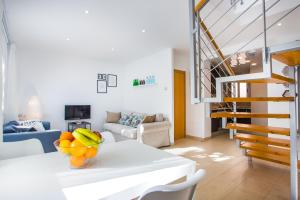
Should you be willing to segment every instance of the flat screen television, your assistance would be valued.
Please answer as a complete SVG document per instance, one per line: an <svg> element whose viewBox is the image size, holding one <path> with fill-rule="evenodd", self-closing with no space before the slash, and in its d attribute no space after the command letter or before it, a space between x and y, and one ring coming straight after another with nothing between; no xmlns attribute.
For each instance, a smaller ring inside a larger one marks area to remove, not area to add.
<svg viewBox="0 0 300 200"><path fill-rule="evenodd" d="M90 105L65 105L65 120L77 120L86 119L90 119L91 107Z"/></svg>

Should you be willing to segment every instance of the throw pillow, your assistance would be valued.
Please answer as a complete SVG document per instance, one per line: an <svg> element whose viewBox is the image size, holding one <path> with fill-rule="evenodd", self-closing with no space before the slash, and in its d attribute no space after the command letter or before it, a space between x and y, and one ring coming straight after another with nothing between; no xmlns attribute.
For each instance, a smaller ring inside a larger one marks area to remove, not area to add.
<svg viewBox="0 0 300 200"><path fill-rule="evenodd" d="M38 121L34 121L36 122L32 123L32 127L37 131L41 132L45 131L45 129L42 123L43 122Z"/></svg>
<svg viewBox="0 0 300 200"><path fill-rule="evenodd" d="M17 133L24 132L31 132L36 130L32 127L30 126L25 126L19 125L17 126L13 125L14 128Z"/></svg>
<svg viewBox="0 0 300 200"><path fill-rule="evenodd" d="M143 122L144 116L145 115L139 114L134 114L133 116L132 114L132 119L130 125L132 127L137 128L137 126Z"/></svg>
<svg viewBox="0 0 300 200"><path fill-rule="evenodd" d="M119 112L111 112L107 111L107 117L106 122L109 123L118 123L118 122L121 118L121 113Z"/></svg>
<svg viewBox="0 0 300 200"><path fill-rule="evenodd" d="M155 122L156 116L157 115L149 115L145 117L142 123L151 123Z"/></svg>
<svg viewBox="0 0 300 200"><path fill-rule="evenodd" d="M156 117L155 122L160 122L164 121L164 119L163 114L159 113L155 115L157 116Z"/></svg>
<svg viewBox="0 0 300 200"><path fill-rule="evenodd" d="M37 131L45 131L45 129L41 121L31 120L27 120L25 121L19 121L19 124L24 127L28 127L33 128Z"/></svg>
<svg viewBox="0 0 300 200"><path fill-rule="evenodd" d="M130 125L132 118L131 113L121 113L121 117L119 121L119 125L120 124L128 126Z"/></svg>

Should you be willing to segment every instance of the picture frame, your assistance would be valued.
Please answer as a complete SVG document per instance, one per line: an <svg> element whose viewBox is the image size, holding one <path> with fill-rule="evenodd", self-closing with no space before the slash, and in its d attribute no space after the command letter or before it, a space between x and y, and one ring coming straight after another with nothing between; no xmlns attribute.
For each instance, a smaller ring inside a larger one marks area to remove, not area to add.
<svg viewBox="0 0 300 200"><path fill-rule="evenodd" d="M105 80L97 80L97 93L107 93L107 81Z"/></svg>
<svg viewBox="0 0 300 200"><path fill-rule="evenodd" d="M110 87L117 87L117 75L111 74L107 74L107 84L108 82L107 86Z"/></svg>
<svg viewBox="0 0 300 200"><path fill-rule="evenodd" d="M107 78L107 74L98 74L97 77L98 80L105 80L106 82Z"/></svg>

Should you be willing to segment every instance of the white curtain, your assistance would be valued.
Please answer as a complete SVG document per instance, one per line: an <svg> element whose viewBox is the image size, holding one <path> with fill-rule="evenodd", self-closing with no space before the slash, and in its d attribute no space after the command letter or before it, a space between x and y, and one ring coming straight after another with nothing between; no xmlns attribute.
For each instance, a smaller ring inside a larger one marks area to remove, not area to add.
<svg viewBox="0 0 300 200"><path fill-rule="evenodd" d="M5 72L5 92L4 97L5 95L4 108L4 122L5 122L18 119L18 103L17 80L18 80L15 60L16 60L15 56L16 48L15 44L10 44L8 50L8 57L7 66Z"/></svg>
<svg viewBox="0 0 300 200"><path fill-rule="evenodd" d="M3 11L3 3L4 2L0 1L0 18L1 22L0 31L0 66L1 64L0 70L1 74L0 72L0 143L2 143L3 139L3 117L4 101L3 103L4 97L4 81L5 75L4 77L5 71L5 66L7 59L7 42L6 40L4 28L2 23Z"/></svg>

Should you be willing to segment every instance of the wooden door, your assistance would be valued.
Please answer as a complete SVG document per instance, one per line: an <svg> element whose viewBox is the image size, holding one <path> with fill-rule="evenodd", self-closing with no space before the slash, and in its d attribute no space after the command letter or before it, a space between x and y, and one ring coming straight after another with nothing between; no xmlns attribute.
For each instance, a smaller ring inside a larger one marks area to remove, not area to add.
<svg viewBox="0 0 300 200"><path fill-rule="evenodd" d="M185 137L186 133L186 80L185 73L184 71L174 70L174 136L175 140L180 139Z"/></svg>

